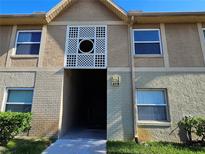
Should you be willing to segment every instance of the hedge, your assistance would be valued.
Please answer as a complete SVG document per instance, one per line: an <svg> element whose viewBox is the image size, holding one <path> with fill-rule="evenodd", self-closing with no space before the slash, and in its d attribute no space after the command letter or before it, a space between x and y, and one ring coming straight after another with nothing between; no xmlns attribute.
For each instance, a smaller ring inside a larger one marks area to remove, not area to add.
<svg viewBox="0 0 205 154"><path fill-rule="evenodd" d="M31 127L31 113L26 113L8 112L0 112L0 145L6 145L9 140L14 138L14 137L20 133L24 132L30 129Z"/></svg>

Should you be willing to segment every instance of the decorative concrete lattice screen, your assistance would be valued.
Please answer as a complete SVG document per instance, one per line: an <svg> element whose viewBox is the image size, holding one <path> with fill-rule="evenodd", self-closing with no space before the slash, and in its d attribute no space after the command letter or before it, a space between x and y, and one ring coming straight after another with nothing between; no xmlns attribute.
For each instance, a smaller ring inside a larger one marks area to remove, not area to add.
<svg viewBox="0 0 205 154"><path fill-rule="evenodd" d="M106 68L107 66L107 27L105 26L68 26L67 31L66 45L65 58L65 68L82 68L80 69L87 68L95 69L102 68Z"/></svg>

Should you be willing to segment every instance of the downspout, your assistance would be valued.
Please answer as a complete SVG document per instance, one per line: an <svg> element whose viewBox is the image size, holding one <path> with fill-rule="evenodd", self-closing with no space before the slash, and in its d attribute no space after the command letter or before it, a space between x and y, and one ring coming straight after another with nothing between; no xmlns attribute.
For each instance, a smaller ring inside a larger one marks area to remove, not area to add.
<svg viewBox="0 0 205 154"><path fill-rule="evenodd" d="M137 117L136 100L135 93L136 89L135 80L135 72L134 59L133 52L134 54L133 45L134 41L132 40L134 39L133 34L133 26L135 18L134 16L131 16L130 22L128 26L128 31L130 43L130 63L131 79L132 95L132 104L133 120L133 132L135 141L138 142L137 126L136 115Z"/></svg>

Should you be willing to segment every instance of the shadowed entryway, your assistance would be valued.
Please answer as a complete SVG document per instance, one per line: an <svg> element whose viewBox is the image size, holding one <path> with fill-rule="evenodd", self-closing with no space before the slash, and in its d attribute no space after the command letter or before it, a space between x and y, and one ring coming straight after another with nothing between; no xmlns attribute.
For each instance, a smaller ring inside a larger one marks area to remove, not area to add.
<svg viewBox="0 0 205 154"><path fill-rule="evenodd" d="M64 85L64 94L63 111L62 128L61 132L62 136L69 133L70 131L82 129L87 130L85 129L94 130L102 130L106 131L107 121L107 83L107 70L101 69L100 70L96 69L83 69L79 70L75 69L76 70L65 70Z"/></svg>

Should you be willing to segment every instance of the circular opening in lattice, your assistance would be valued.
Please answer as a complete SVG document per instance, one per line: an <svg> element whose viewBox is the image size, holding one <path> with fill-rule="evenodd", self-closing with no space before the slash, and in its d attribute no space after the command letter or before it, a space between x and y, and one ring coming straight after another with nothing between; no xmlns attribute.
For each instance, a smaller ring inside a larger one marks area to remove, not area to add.
<svg viewBox="0 0 205 154"><path fill-rule="evenodd" d="M81 40L79 44L79 51L83 53L91 53L93 51L94 45L93 41L91 40Z"/></svg>

